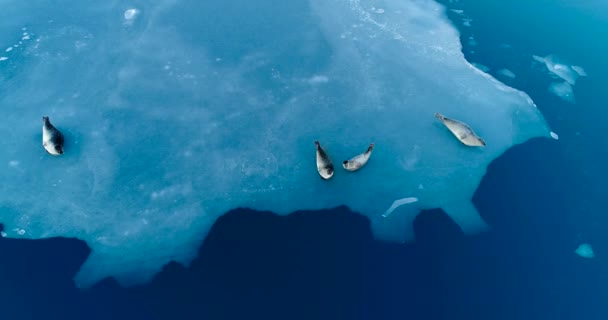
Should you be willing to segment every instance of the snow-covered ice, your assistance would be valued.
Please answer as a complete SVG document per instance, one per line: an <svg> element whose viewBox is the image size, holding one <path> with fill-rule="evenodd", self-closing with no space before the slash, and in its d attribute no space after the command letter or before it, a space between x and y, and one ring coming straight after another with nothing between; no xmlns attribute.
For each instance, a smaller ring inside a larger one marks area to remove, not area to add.
<svg viewBox="0 0 608 320"><path fill-rule="evenodd" d="M412 222L421 209L442 207L468 235L488 228L470 201L490 162L512 146L538 136L550 137L550 129L530 98L472 66L464 59L457 29L448 21L444 7L430 0L301 0L274 2L245 2L236 8L221 0L141 2L134 16L118 1L73 1L33 2L12 0L0 13L5 34L21 35L21 28L35 20L55 22L28 27L37 38L11 53L11 75L1 79L2 152L0 162L19 164L0 171L1 222L8 237L42 238L56 236L77 237L86 241L93 251L74 280L80 286L88 286L105 277L114 276L125 285L147 281L170 260L188 264L214 221L227 210L242 206L285 214L296 210L329 208L344 204L370 218L376 238L391 241L413 240ZM314 140L320 140L335 163L375 142L374 157L363 171L348 175L339 170L330 181L322 181L316 172ZM432 115L437 111L468 123L488 143L486 148L468 148L455 139ZM46 154L40 143L41 117L46 114L66 137L65 154L56 158ZM397 207L386 217L382 216L396 200L410 197L418 201ZM125 28L125 21L138 20Z"/></svg>

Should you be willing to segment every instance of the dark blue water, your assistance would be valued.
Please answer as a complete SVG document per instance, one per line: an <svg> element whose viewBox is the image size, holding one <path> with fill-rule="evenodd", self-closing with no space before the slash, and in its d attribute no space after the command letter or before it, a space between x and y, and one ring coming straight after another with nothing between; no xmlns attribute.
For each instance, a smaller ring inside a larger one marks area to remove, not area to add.
<svg viewBox="0 0 608 320"><path fill-rule="evenodd" d="M71 279L90 252L86 244L76 239L23 240L0 239L0 312L3 319L370 319L608 319L608 275L605 190L607 150L603 132L606 121L608 94L602 87L607 82L608 66L604 60L608 55L608 13L606 5L590 3L577 4L573 1L466 1L445 4L451 8L463 9L472 27L462 26L462 15L450 13L450 17L461 31L465 53L469 61L482 63L494 70L507 67L517 75L515 79L498 78L531 95L561 140L537 139L511 149L491 164L473 200L481 215L493 227L491 232L467 238L441 210L424 211L415 221L417 243L408 245L389 244L373 240L368 219L343 207L321 212L300 212L284 217L267 212L254 212L244 209L230 212L218 220L200 249L198 257L188 268L172 262L148 284L124 289L110 278L83 292L75 288ZM576 105L560 99L547 90L551 79L546 72L531 63L533 55L556 54L586 69L589 75L575 85ZM595 259L584 259L573 253L582 242L592 243L596 255ZM477 46L468 45L468 36L474 36Z"/></svg>

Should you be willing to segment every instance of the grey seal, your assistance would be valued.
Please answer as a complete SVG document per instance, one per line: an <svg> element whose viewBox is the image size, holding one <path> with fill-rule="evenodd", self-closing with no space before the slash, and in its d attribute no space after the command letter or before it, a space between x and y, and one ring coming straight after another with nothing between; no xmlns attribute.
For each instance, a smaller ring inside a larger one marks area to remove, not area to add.
<svg viewBox="0 0 608 320"><path fill-rule="evenodd" d="M372 151L374 147L373 143L369 145L369 146L365 152L354 157L349 160L347 160L343 161L343 167L348 171L354 171L358 170L364 166L368 161L371 155Z"/></svg>
<svg viewBox="0 0 608 320"><path fill-rule="evenodd" d="M321 177L325 180L329 179L333 176L334 172L334 167L329 157L320 144L319 141L315 141L316 151L316 158L317 170Z"/></svg>
<svg viewBox="0 0 608 320"><path fill-rule="evenodd" d="M449 118L439 113L435 113L435 117L442 121L443 124L464 144L468 146L474 146L478 147L482 146L486 146L485 141L480 137L466 124L460 121Z"/></svg>
<svg viewBox="0 0 608 320"><path fill-rule="evenodd" d="M64 138L61 132L54 127L51 123L48 116L43 116L42 119L43 123L42 132L42 142L43 146L48 153L52 155L58 156L64 153L63 147L64 143Z"/></svg>

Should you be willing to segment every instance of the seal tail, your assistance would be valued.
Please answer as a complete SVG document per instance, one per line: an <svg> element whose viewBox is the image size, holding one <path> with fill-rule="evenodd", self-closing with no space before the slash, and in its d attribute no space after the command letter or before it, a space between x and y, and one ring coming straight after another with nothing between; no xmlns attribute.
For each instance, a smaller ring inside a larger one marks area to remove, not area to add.
<svg viewBox="0 0 608 320"><path fill-rule="evenodd" d="M366 153L371 153L374 148L375 144L373 143L371 143L366 151Z"/></svg>

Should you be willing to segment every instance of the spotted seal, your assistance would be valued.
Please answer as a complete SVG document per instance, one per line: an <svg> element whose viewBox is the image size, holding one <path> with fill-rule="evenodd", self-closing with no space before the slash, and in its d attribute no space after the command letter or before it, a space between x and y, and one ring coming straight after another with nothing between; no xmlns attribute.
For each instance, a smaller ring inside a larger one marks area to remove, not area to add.
<svg viewBox="0 0 608 320"><path fill-rule="evenodd" d="M435 117L442 121L443 124L464 144L468 146L476 146L474 147L486 146L485 141L480 137L466 124L462 122L452 119L448 118L443 115L439 113L435 113Z"/></svg>
<svg viewBox="0 0 608 320"><path fill-rule="evenodd" d="M317 170L321 177L325 180L329 179L333 176L334 172L334 167L329 157L320 144L319 141L315 141L316 149L316 158Z"/></svg>
<svg viewBox="0 0 608 320"><path fill-rule="evenodd" d="M54 127L51 123L48 116L43 116L42 119L43 123L42 132L42 144L45 149L49 154L57 156L63 154L64 150L63 151L64 138L61 132Z"/></svg>
<svg viewBox="0 0 608 320"><path fill-rule="evenodd" d="M365 152L354 157L349 160L345 160L342 164L344 168L348 171L354 171L358 170L364 166L368 161L371 155L372 151L374 147L373 143L369 145L369 146Z"/></svg>

